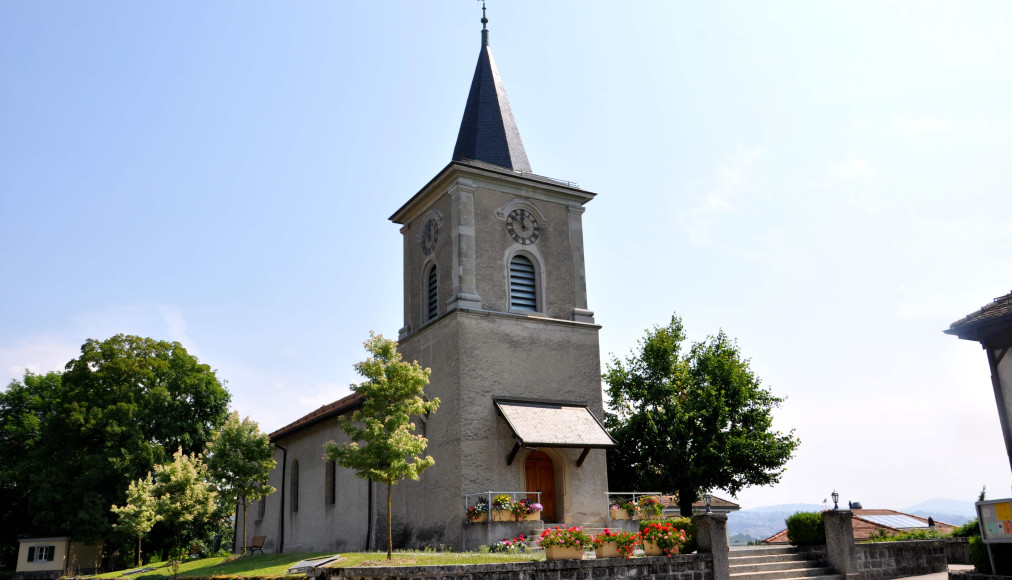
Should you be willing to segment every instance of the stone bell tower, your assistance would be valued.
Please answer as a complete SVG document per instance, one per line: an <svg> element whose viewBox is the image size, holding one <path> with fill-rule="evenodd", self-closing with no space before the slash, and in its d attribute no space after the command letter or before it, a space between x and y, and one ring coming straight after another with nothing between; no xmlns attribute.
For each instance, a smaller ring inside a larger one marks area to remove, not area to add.
<svg viewBox="0 0 1012 580"><path fill-rule="evenodd" d="M429 418L419 418L436 464L422 475L422 481L399 485L402 533L417 540L437 533L443 542L473 548L468 539L480 527L463 521L466 494L489 491L540 492L546 522L602 523L607 516L605 449L615 445L598 420L603 414L598 329L587 303L582 220L584 205L596 195L571 183L533 174L489 45L489 33L483 11L480 51L451 161L389 218L402 226L404 265L404 324L398 336L403 356L433 370L427 396L441 398L441 408Z"/></svg>

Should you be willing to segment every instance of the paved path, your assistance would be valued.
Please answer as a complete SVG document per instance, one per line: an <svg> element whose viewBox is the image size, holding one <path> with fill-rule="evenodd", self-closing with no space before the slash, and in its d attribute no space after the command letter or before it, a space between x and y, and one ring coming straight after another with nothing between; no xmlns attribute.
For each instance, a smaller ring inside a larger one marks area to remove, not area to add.
<svg viewBox="0 0 1012 580"><path fill-rule="evenodd" d="M936 573L918 576L905 577L898 580L947 580L948 576L948 572L939 572ZM972 570L974 565L954 564L949 564L947 568L951 571L962 570Z"/></svg>

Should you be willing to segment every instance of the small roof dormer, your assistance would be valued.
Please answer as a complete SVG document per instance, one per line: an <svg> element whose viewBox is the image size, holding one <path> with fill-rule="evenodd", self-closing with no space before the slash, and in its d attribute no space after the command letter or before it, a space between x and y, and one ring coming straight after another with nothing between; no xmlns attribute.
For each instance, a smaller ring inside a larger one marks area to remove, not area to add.
<svg viewBox="0 0 1012 580"><path fill-rule="evenodd" d="M532 172L500 76L489 48L487 22L483 4L482 32L482 43L453 154L452 161L477 160L520 172Z"/></svg>

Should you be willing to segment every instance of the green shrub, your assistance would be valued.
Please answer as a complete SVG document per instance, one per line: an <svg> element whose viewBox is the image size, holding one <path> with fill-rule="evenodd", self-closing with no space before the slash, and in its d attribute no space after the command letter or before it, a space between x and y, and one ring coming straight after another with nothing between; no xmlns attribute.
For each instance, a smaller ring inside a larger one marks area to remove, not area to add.
<svg viewBox="0 0 1012 580"><path fill-rule="evenodd" d="M826 537L825 528L821 513L813 512L798 512L786 518L785 522L787 526L787 533L789 541L796 546L826 545Z"/></svg>
<svg viewBox="0 0 1012 580"><path fill-rule="evenodd" d="M968 538L976 535L980 535L980 532L977 518L957 528L951 535L953 537L966 537Z"/></svg>
<svg viewBox="0 0 1012 580"><path fill-rule="evenodd" d="M698 550L696 527L691 517L676 517L667 519L667 523L671 523L674 527L685 531L688 538L682 549L682 553L691 553Z"/></svg>
<svg viewBox="0 0 1012 580"><path fill-rule="evenodd" d="M976 572L983 574L992 574L991 566L987 548L980 535L975 535L970 537L968 546L971 563L974 565Z"/></svg>
<svg viewBox="0 0 1012 580"><path fill-rule="evenodd" d="M919 531L903 532L891 534L884 529L880 528L875 534L868 537L865 542L892 542L897 541L920 540L938 539L948 537L947 535L934 531Z"/></svg>
<svg viewBox="0 0 1012 580"><path fill-rule="evenodd" d="M696 538L696 528L691 517L670 517L665 519L653 519L639 520L639 530L642 532L647 525L656 523L669 524L678 529L685 531L687 538L686 542L679 552L686 554L697 551L698 546Z"/></svg>

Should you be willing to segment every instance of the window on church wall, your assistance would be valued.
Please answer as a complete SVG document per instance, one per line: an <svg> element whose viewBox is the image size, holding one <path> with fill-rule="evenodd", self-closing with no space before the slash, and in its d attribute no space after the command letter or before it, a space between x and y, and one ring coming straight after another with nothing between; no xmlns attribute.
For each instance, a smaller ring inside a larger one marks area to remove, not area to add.
<svg viewBox="0 0 1012 580"><path fill-rule="evenodd" d="M537 311L537 305L536 274L534 266L530 259L520 254L512 258L509 265L510 285L510 306L511 310Z"/></svg>
<svg viewBox="0 0 1012 580"><path fill-rule="evenodd" d="M325 467L325 505L334 505L336 500L336 462L333 460L327 460Z"/></svg>
<svg viewBox="0 0 1012 580"><path fill-rule="evenodd" d="M438 278L437 269L434 264L430 269L427 278L427 299L426 320L432 320L436 318L438 314Z"/></svg>
<svg viewBox="0 0 1012 580"><path fill-rule="evenodd" d="M266 498L262 498L258 503L256 520L258 521L263 520L265 516L266 504Z"/></svg>
<svg viewBox="0 0 1012 580"><path fill-rule="evenodd" d="M291 468L290 483L290 511L297 514L299 506L299 464L298 460L293 460Z"/></svg>

